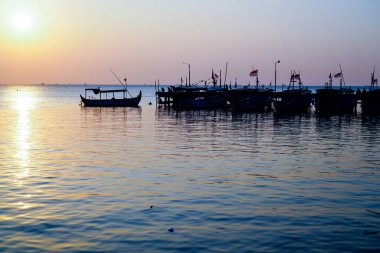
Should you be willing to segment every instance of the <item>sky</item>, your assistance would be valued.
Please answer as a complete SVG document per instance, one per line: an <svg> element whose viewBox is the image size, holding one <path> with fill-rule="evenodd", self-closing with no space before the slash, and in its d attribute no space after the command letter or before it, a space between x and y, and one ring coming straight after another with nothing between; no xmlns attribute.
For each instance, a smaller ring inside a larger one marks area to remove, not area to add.
<svg viewBox="0 0 380 253"><path fill-rule="evenodd" d="M209 78L213 68L216 73L222 70L222 78L228 61L227 82L238 80L239 85L255 81L248 75L253 68L258 69L260 84L274 83L275 61L281 60L277 67L277 84L288 84L291 70L300 71L304 85L322 85L327 82L329 73L340 72L339 63L342 67L346 85L368 85L374 66L380 69L380 1L376 0L190 0L56 0L0 0L0 84L68 84L112 84L118 82L109 70L111 69L122 78L127 77L129 84L153 84L157 79L162 84L175 84L188 76L188 62L191 68L191 83Z"/></svg>

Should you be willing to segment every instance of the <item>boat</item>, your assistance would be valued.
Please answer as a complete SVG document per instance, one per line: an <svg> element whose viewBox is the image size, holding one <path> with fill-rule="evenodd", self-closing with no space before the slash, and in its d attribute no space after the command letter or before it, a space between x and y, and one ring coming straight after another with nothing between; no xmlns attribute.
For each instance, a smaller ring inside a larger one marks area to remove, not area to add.
<svg viewBox="0 0 380 253"><path fill-rule="evenodd" d="M302 85L301 79L300 77L300 73L297 74L295 71L292 71L289 85L287 89L282 91L275 94L276 100L273 102L276 113L301 113L308 112L313 99L310 90ZM298 79L298 88L294 85Z"/></svg>
<svg viewBox="0 0 380 253"><path fill-rule="evenodd" d="M350 114L355 112L357 103L357 97L353 89L345 87L344 83L344 79L342 69L339 73L332 75L336 78L340 78L340 85L339 89L334 89L332 85L333 80L330 72L329 78L329 82L325 84L324 88L316 90L316 95L315 104L316 112L320 114L342 114L346 113Z"/></svg>
<svg viewBox="0 0 380 253"><path fill-rule="evenodd" d="M260 88L259 86L258 73L258 69L254 70L250 74L250 76L256 76L256 87L251 87L250 85L242 87L237 88L235 82L235 88L228 91L228 101L233 111L248 112L261 112L267 109L271 109L271 105L273 97L273 90L266 88Z"/></svg>
<svg viewBox="0 0 380 253"><path fill-rule="evenodd" d="M220 84L218 88L217 83L217 79L220 77L212 71L213 87L208 86L208 80L202 80L195 84L182 84L175 86L169 86L166 91L164 88L159 89L156 91L157 103L160 105L174 106L172 107L179 110L202 109L220 109L226 107L227 103L227 87ZM198 84L204 82L204 85L200 85Z"/></svg>
<svg viewBox="0 0 380 253"><path fill-rule="evenodd" d="M86 88L85 91L85 96L80 95L82 104L87 107L138 107L141 100L142 94L141 89L137 97L126 98L126 93L128 93L127 89L106 90L102 90L99 88ZM99 98L92 97L87 95L88 91L92 91L95 95L99 95ZM123 98L115 98L116 93L123 93ZM108 94L112 94L112 98L108 98ZM102 96L103 93L103 98ZM105 94L105 99L104 97Z"/></svg>
<svg viewBox="0 0 380 253"><path fill-rule="evenodd" d="M172 105L174 108L182 110L193 109L217 109L225 107L227 103L227 97L226 88L217 87L197 86L169 86L166 91L163 87L161 91L157 91L156 94L159 104Z"/></svg>
<svg viewBox="0 0 380 253"><path fill-rule="evenodd" d="M125 84L123 84L116 74L110 69L113 75L117 78L121 85L122 85L123 89L119 89L103 90L99 88L86 88L84 97L80 94L81 101L84 106L89 107L138 107L141 100L142 94L141 89L137 97L132 97L127 88L127 78L124 78ZM96 97L91 96L87 96L87 92L92 92ZM109 94L113 94L111 98L108 97ZM128 93L131 97L129 99L127 96ZM118 96L117 94L122 94ZM116 98L115 96L116 93Z"/></svg>
<svg viewBox="0 0 380 253"><path fill-rule="evenodd" d="M361 104L362 112L363 114L372 115L380 115L380 90L378 87L378 81L376 77L376 80L374 76L375 74L375 69L374 69L371 75L371 84L369 90L367 91L366 92L365 88L361 94Z"/></svg>

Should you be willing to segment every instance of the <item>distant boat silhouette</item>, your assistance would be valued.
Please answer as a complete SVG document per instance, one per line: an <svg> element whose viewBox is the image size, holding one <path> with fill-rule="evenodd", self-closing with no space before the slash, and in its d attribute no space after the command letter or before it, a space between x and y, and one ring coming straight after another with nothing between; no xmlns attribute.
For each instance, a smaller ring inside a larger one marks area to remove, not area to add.
<svg viewBox="0 0 380 253"><path fill-rule="evenodd" d="M85 88L85 97L80 95L81 100L84 106L91 107L137 107L141 100L142 94L141 89L138 96L129 98L126 97L129 93L127 89L127 78L124 79L126 85L124 85L112 70L110 70L119 81L124 88L123 89L103 90L99 88ZM95 95L99 95L99 98L87 97L87 91L92 91ZM115 93L122 93L124 97L120 98L115 98ZM108 98L107 94L112 94L112 98ZM102 94L105 94L106 98L102 98Z"/></svg>
<svg viewBox="0 0 380 253"><path fill-rule="evenodd" d="M99 99L91 98L87 98L87 96L83 97L84 96L80 95L83 105L89 107L137 107L139 104L141 100L142 94L141 89L138 96L129 98L126 98L125 95L127 91L126 89L116 90L102 90L98 88L97 89L93 89L89 88L90 89L85 89L85 92L89 91L93 91L95 95L96 94L99 94L100 98ZM114 94L112 95L114 96L110 99L106 98L102 98L101 94L108 94L110 93ZM122 98L115 98L114 95L116 93L124 93L124 97Z"/></svg>
<svg viewBox="0 0 380 253"><path fill-rule="evenodd" d="M374 69L371 75L371 85L369 91L364 90L361 95L361 102L362 112L365 114L375 114L379 115L380 113L380 89L378 89L378 81L376 77L376 80L374 76L375 74L375 69Z"/></svg>
<svg viewBox="0 0 380 253"><path fill-rule="evenodd" d="M277 92L276 95L277 99L274 103L274 107L277 113L299 113L306 112L309 110L311 103L313 99L310 90L302 86L301 78L300 77L300 73L297 74L294 70L291 74L290 84L287 89L281 92ZM293 87L297 79L299 86L298 88Z"/></svg>
<svg viewBox="0 0 380 253"><path fill-rule="evenodd" d="M342 83L344 79L342 69L340 72L332 75L330 72L329 79L329 83L327 83L323 89L316 89L316 102L315 106L318 113L323 114L334 114L353 113L356 107L357 103L357 97L352 89L343 87L343 83ZM333 89L332 84L332 77L334 76L336 78L340 78L340 85L339 89Z"/></svg>

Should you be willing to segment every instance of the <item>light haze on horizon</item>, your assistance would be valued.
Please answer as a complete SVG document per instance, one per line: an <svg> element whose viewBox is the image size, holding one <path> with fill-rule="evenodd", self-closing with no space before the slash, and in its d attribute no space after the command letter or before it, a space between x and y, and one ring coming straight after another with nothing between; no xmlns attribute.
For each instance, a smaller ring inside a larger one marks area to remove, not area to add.
<svg viewBox="0 0 380 253"><path fill-rule="evenodd" d="M224 72L226 61L228 61L228 71L227 82L237 79L240 85L255 81L248 76L253 67L259 69L259 81L264 84L274 83L274 62L281 59L277 67L277 84L288 83L291 70L301 71L301 76L305 85L324 85L330 72L338 72L341 63L347 85L368 85L373 67L380 68L380 1L372 0L195 0L188 1L172 0L114 0L108 1L96 0L60 1L38 0L0 0L0 84L61 83L79 83L109 84L118 82L108 69L113 69L121 78L128 77L129 84L151 84L158 79L164 84L179 83L181 76L184 80L188 74L187 62L191 64L191 83L211 77L211 70ZM18 12L27 13L30 21L14 20ZM379 70L375 76L380 77Z"/></svg>

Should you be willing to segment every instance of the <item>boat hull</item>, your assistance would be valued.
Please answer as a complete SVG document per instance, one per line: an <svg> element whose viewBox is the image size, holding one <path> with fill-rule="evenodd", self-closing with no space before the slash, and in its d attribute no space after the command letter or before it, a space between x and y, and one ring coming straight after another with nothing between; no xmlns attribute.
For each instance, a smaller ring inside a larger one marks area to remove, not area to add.
<svg viewBox="0 0 380 253"><path fill-rule="evenodd" d="M85 98L81 95L80 95L83 105L87 107L138 107L139 104L141 100L142 95L141 90L139 94L137 97L120 99L89 99Z"/></svg>
<svg viewBox="0 0 380 253"><path fill-rule="evenodd" d="M244 88L242 89L230 90L229 93L228 100L231 106L232 110L236 111L249 112L259 112L264 111L271 108L272 96L272 90L256 89L252 89Z"/></svg>
<svg viewBox="0 0 380 253"><path fill-rule="evenodd" d="M363 92L361 96L362 98L361 102L362 112L363 114L376 115L380 115L380 89L376 89L378 90L373 90L365 92L366 93Z"/></svg>
<svg viewBox="0 0 380 253"><path fill-rule="evenodd" d="M277 95L277 99L279 98L282 100L278 100L274 101L274 106L276 113L304 113L309 112L311 104L313 100L312 95L311 97L311 92L307 90L305 91L293 91L295 90L288 92L281 92Z"/></svg>
<svg viewBox="0 0 380 253"><path fill-rule="evenodd" d="M347 91L334 89L319 89L316 94L316 98L315 105L317 113L324 114L351 114L355 112L357 103L357 97L351 89Z"/></svg>

